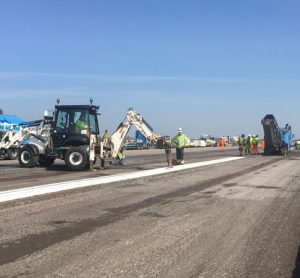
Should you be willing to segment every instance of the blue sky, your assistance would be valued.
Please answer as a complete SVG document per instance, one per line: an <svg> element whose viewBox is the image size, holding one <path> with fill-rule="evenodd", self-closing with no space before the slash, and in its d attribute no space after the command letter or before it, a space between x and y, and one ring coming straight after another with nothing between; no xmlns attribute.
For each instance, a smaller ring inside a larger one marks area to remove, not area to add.
<svg viewBox="0 0 300 278"><path fill-rule="evenodd" d="M124 116L128 107L134 106L159 133L175 134L178 127L182 127L190 137L197 137L202 133L209 133L218 136L243 133L262 133L261 118L268 113L273 113L282 127L287 122L291 123L296 134L300 135L300 98L299 94L300 82L300 1L257 0L233 1L130 0L124 1L34 0L0 1L0 106L6 113L15 114L27 120L40 118L44 110L53 108L57 96L61 97L63 104L86 104L91 96L101 109L101 129L113 131Z"/></svg>

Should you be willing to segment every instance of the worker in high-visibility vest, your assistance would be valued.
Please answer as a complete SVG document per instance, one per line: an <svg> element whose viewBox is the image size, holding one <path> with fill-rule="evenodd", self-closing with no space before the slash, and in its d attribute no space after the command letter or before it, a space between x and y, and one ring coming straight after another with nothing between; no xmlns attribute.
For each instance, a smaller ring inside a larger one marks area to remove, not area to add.
<svg viewBox="0 0 300 278"><path fill-rule="evenodd" d="M109 130L105 130L103 137L103 142L106 143L107 143L109 138L108 131Z"/></svg>
<svg viewBox="0 0 300 278"><path fill-rule="evenodd" d="M246 146L245 136L243 133L239 138L239 148L240 156L243 156L244 152L245 144Z"/></svg>
<svg viewBox="0 0 300 278"><path fill-rule="evenodd" d="M254 145L254 154L259 154L258 145L260 141L260 139L258 135L255 136Z"/></svg>
<svg viewBox="0 0 300 278"><path fill-rule="evenodd" d="M251 154L258 154L258 145L259 139L258 135L254 135L251 139Z"/></svg>
<svg viewBox="0 0 300 278"><path fill-rule="evenodd" d="M265 139L261 140L261 148L262 152L264 152L265 146L265 140L263 140Z"/></svg>
<svg viewBox="0 0 300 278"><path fill-rule="evenodd" d="M254 153L254 143L253 145L255 138L255 136L251 136L250 141L250 154L253 155Z"/></svg>
<svg viewBox="0 0 300 278"><path fill-rule="evenodd" d="M117 155L116 159L118 164L123 165L125 164L125 157L124 150L125 149L121 148Z"/></svg>
<svg viewBox="0 0 300 278"><path fill-rule="evenodd" d="M221 153L222 152L224 152L225 142L225 140L223 136L220 140Z"/></svg>
<svg viewBox="0 0 300 278"><path fill-rule="evenodd" d="M185 163L184 158L184 148L190 145L190 140L183 132L182 128L180 128L178 129L178 133L175 137L174 136L172 140L176 145L176 155L177 163L178 165L182 165Z"/></svg>
<svg viewBox="0 0 300 278"><path fill-rule="evenodd" d="M80 118L76 121L75 125L77 130L80 131L86 129L88 129L89 128L88 123L86 117L86 116L83 112L80 116Z"/></svg>
<svg viewBox="0 0 300 278"><path fill-rule="evenodd" d="M108 135L108 130L105 130L103 137L103 140L107 140L109 136Z"/></svg>
<svg viewBox="0 0 300 278"><path fill-rule="evenodd" d="M246 140L245 150L245 154L250 154L251 144L251 138L252 138L251 134L249 134Z"/></svg>

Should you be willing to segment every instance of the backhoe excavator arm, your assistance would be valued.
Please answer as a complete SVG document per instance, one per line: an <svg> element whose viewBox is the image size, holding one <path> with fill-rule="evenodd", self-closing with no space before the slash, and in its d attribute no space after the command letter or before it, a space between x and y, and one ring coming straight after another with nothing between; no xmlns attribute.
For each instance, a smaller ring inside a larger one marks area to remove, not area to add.
<svg viewBox="0 0 300 278"><path fill-rule="evenodd" d="M109 143L111 147L111 156L116 159L118 152L119 152L124 141L131 127L132 126L133 126L143 134L147 139L151 140L155 138L155 133L154 133L152 128L143 118L143 117L131 108L130 108L127 113L125 119L118 127L109 140Z"/></svg>

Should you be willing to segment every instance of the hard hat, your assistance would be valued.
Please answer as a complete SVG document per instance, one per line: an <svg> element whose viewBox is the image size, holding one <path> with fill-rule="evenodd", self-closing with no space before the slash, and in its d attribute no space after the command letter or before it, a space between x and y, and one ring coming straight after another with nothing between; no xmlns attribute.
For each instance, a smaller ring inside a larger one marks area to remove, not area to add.
<svg viewBox="0 0 300 278"><path fill-rule="evenodd" d="M251 134L249 134L248 137L251 137Z"/></svg>
<svg viewBox="0 0 300 278"><path fill-rule="evenodd" d="M182 128L178 128L178 132L182 133L181 132L184 130Z"/></svg>

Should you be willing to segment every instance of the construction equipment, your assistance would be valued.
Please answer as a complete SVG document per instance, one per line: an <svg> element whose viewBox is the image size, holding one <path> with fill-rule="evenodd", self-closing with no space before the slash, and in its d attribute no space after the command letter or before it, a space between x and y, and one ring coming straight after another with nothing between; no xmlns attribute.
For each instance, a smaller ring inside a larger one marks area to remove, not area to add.
<svg viewBox="0 0 300 278"><path fill-rule="evenodd" d="M131 126L135 126L149 141L155 137L153 130L143 117L130 108L127 113L124 121L119 125L117 129L110 138L105 138L101 143L97 116L98 114L99 106L94 106L91 99L91 105L59 105L55 105L54 117L48 117L47 121L51 123L48 134L42 138L42 136L35 136L31 137L28 143L23 145L19 152L19 162L22 167L29 168L35 167L38 163L43 166L49 166L53 164L56 158L64 160L66 165L69 170L81 170L88 167L92 154L95 164L96 158L96 154L100 154L101 162L106 158L111 158L115 159L121 148L127 134ZM91 146L91 137L93 141Z"/></svg>
<svg viewBox="0 0 300 278"><path fill-rule="evenodd" d="M0 113L0 132L2 135L7 132L12 128L10 127L14 127L14 132L15 132L19 131L21 127L19 124L23 122L20 118L14 115L11 115ZM1 108L0 110L2 111Z"/></svg>
<svg viewBox="0 0 300 278"><path fill-rule="evenodd" d="M151 147L151 143L149 139L144 136L143 133L138 130L136 130L135 136L135 140L137 145L137 149L149 149Z"/></svg>
<svg viewBox="0 0 300 278"><path fill-rule="evenodd" d="M3 114L3 112L0 108L0 157L6 159L16 159L17 157L17 148L14 148L14 144L10 142L12 138L15 133L17 133L21 128L19 124L23 121L21 119L14 115Z"/></svg>
<svg viewBox="0 0 300 278"><path fill-rule="evenodd" d="M155 138L155 134L150 126L143 117L130 108L127 113L124 121L119 125L117 129L110 138L104 138L101 143L97 116L99 107L92 104L92 98L90 105L59 105L59 100L52 117L47 117L47 123L50 123L50 129L42 129L49 132L42 136L31 136L28 144L22 146L19 152L19 162L22 167L29 168L35 167L38 163L43 166L49 166L53 164L56 158L64 160L68 169L74 171L88 168L91 159L96 163L96 155L100 154L101 162L101 166L105 158L116 158L121 148L127 134L132 125L143 134L149 140Z"/></svg>
<svg viewBox="0 0 300 278"><path fill-rule="evenodd" d="M122 146L127 135L131 127L134 126L147 140L151 141L156 139L157 135L152 128L142 116L136 112L133 108L129 108L127 112L124 120L120 124L116 130L112 135L107 141L108 142L103 142L103 147L100 148L104 150L100 154L101 158L105 158L110 157L115 159L119 151Z"/></svg>
<svg viewBox="0 0 300 278"><path fill-rule="evenodd" d="M278 124L273 114L268 114L263 118L261 122L263 126L264 132L265 147L264 152L265 155L278 154L282 154L286 155L291 149L294 136L291 129L291 127L288 123L284 128L279 128Z"/></svg>
<svg viewBox="0 0 300 278"><path fill-rule="evenodd" d="M11 125L8 131L1 137L0 142L0 157L13 160L18 158L18 153L21 146L25 141L32 137L32 143L38 142L44 140L42 136L47 136L49 132L49 126L44 128L44 121L34 121L32 122L22 123L17 126L15 125ZM15 132L18 128L19 131Z"/></svg>
<svg viewBox="0 0 300 278"><path fill-rule="evenodd" d="M48 166L53 164L56 158L64 160L66 165L69 170L80 170L88 167L89 161L90 135L96 135L97 140L99 141L99 130L97 117L99 106L92 105L92 99L91 101L91 105L59 105L59 99L58 103L55 107L54 117L47 117L47 119L52 124L48 134L43 138L31 138L28 144L22 146L19 152L19 162L22 167L29 168L35 167L38 163L43 166Z"/></svg>

